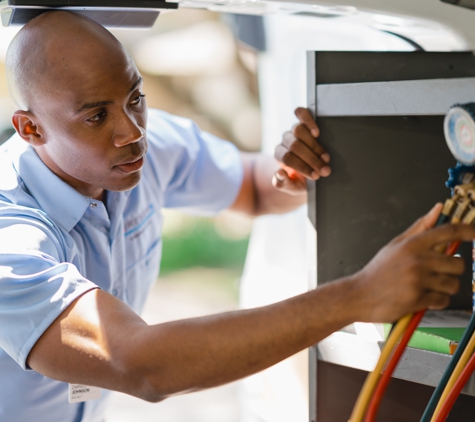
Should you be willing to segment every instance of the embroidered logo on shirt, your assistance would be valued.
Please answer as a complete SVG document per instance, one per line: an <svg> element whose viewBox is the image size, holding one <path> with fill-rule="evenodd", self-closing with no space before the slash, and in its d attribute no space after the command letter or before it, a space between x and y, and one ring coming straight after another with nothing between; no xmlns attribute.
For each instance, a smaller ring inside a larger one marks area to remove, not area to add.
<svg viewBox="0 0 475 422"><path fill-rule="evenodd" d="M132 236L129 238L134 238L139 236L143 231L147 223L155 213L155 209L153 204L149 204L147 208L146 208L137 215L128 220L124 224L124 237Z"/></svg>

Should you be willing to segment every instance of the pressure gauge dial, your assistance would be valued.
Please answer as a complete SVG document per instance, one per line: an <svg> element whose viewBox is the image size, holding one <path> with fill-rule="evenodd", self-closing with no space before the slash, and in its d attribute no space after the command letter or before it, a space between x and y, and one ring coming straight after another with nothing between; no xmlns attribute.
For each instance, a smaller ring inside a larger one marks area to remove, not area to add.
<svg viewBox="0 0 475 422"><path fill-rule="evenodd" d="M467 165L475 165L475 103L469 103L467 104L458 104L451 107L444 120L444 132L446 141L450 150L456 159L460 162Z"/></svg>

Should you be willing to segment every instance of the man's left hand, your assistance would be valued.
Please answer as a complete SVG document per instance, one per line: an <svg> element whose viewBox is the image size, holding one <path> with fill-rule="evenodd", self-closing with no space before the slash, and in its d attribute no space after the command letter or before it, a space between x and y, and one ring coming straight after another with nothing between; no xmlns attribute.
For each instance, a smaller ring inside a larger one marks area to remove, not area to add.
<svg viewBox="0 0 475 422"><path fill-rule="evenodd" d="M275 148L275 156L281 167L274 175L272 183L278 189L294 195L299 195L306 191L306 178L313 180L329 176L331 172L329 165L330 157L328 153L316 140L320 133L318 126L307 109L298 107L294 112L300 122L293 126L292 130L284 133L282 142Z"/></svg>

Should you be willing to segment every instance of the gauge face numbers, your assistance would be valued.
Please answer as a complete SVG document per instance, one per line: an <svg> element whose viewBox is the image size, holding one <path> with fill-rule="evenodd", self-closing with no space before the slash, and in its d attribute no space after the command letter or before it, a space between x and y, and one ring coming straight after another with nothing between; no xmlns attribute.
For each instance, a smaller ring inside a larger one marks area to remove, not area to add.
<svg viewBox="0 0 475 422"><path fill-rule="evenodd" d="M457 160L464 164L471 165L475 164L475 123L470 113L461 107L452 107L446 116L444 122L444 133L449 149Z"/></svg>

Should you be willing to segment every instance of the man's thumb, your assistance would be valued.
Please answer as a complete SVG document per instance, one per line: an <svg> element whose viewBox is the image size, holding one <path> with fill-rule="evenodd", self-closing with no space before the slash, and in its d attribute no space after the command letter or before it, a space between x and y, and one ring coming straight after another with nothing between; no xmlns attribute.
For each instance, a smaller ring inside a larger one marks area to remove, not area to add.
<svg viewBox="0 0 475 422"><path fill-rule="evenodd" d="M277 171L276 171L273 177L272 184L278 189L282 189L287 188L291 181L286 171L282 169Z"/></svg>
<svg viewBox="0 0 475 422"><path fill-rule="evenodd" d="M428 213L421 217L417 220L404 232L399 236L399 239L404 239L421 233L433 228L436 223L441 212L443 207L443 203L437 203Z"/></svg>

